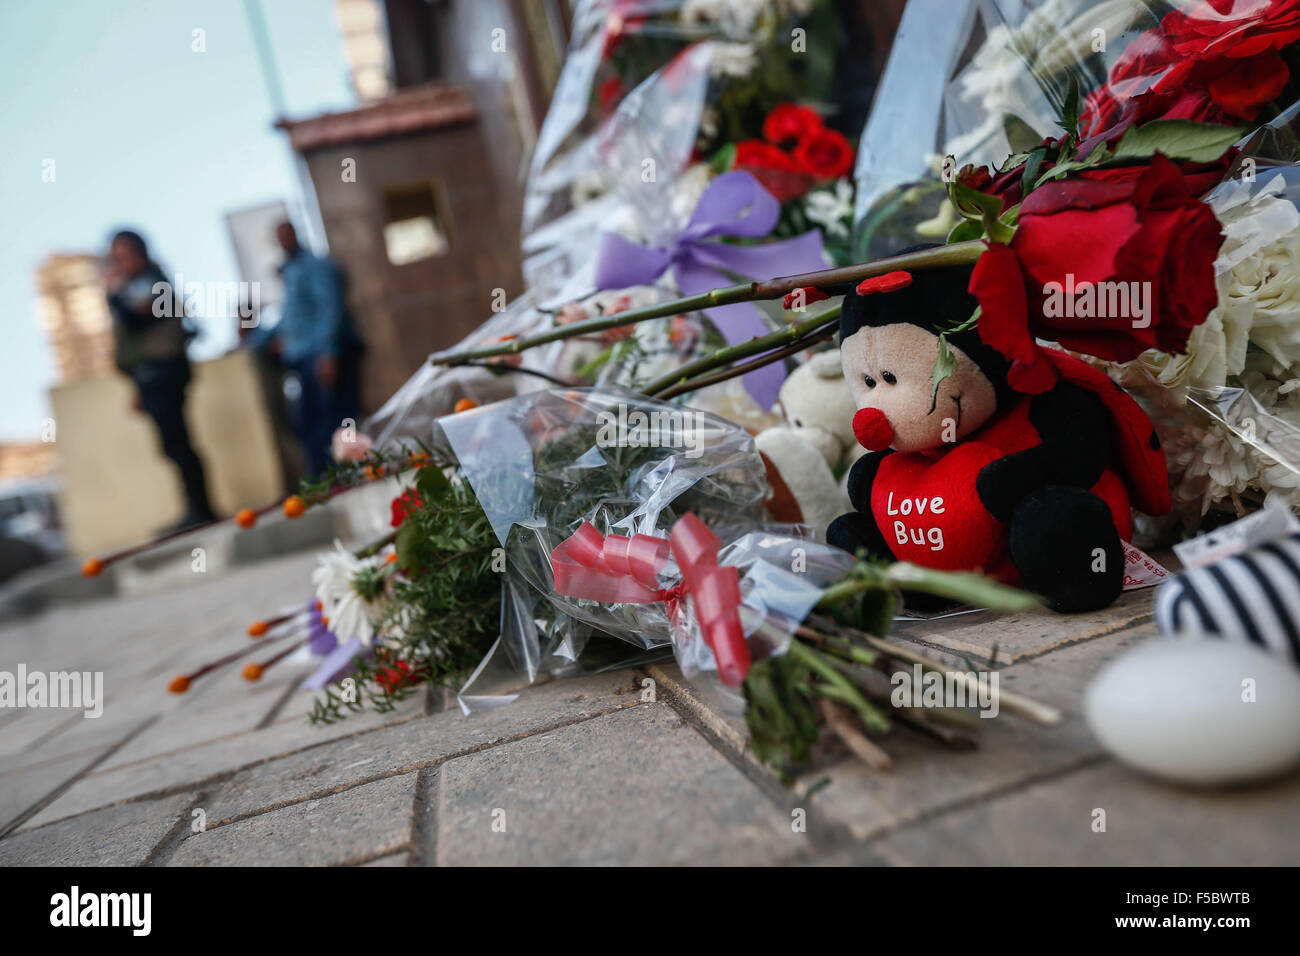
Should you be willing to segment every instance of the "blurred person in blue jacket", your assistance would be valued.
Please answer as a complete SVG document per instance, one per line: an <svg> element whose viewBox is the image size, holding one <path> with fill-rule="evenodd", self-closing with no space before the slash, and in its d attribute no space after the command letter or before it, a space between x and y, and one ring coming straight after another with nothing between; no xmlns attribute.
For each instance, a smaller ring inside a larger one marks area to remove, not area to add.
<svg viewBox="0 0 1300 956"><path fill-rule="evenodd" d="M186 501L186 512L173 531L216 519L209 502L203 465L192 444L184 415L185 392L192 376L186 348L193 333L186 325L180 290L175 290L161 268L150 258L146 242L138 232L123 229L112 236L106 261L105 280L115 342L115 358L118 368L131 379L136 388L135 408L148 414L156 424L164 454L173 461L179 472Z"/></svg>
<svg viewBox="0 0 1300 956"><path fill-rule="evenodd" d="M310 473L321 475L330 464L330 442L334 431L348 418L355 423L359 415L359 372L362 344L346 310L344 276L329 257L318 256L302 247L291 222L278 224L275 237L287 256L280 268L285 287L281 317L273 329L259 329L246 340L249 346L273 352L284 366L295 373L302 385L296 413L292 417L294 430L301 443Z"/></svg>

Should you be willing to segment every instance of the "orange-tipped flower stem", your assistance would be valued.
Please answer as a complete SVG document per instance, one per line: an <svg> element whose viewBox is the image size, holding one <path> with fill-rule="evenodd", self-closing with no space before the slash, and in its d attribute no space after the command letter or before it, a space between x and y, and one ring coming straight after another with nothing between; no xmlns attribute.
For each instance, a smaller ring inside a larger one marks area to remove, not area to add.
<svg viewBox="0 0 1300 956"><path fill-rule="evenodd" d="M162 535L97 558L89 559L83 566L83 575L95 576L114 563L133 556L172 540L220 524L236 520L237 514L226 518L198 524ZM421 452L415 452L404 462L399 461L387 464L362 480L350 484L332 487L325 494L325 500L329 500L339 495L371 483L385 479L422 466L428 462L428 456ZM256 518L283 507L283 500L277 501L257 509L242 509L238 514L250 513ZM321 503L315 502L306 507Z"/></svg>
<svg viewBox="0 0 1300 956"><path fill-rule="evenodd" d="M169 685L169 690L174 693L183 693L188 690L193 681L213 671L230 664L264 646L266 642L259 642L255 644L250 644L240 649L202 666L194 671L174 678ZM308 637L304 636L292 646L290 650L306 641ZM288 635L284 634L268 639L272 641L279 640Z"/></svg>
<svg viewBox="0 0 1300 956"><path fill-rule="evenodd" d="M303 637L264 661L251 663L244 669L243 675L246 680L256 681L271 667L306 643L308 637Z"/></svg>

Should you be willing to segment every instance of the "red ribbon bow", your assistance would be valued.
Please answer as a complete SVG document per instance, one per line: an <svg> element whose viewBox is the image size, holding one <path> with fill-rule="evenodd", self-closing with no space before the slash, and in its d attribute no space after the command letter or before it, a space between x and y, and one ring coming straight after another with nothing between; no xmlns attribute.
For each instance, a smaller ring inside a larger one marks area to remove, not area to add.
<svg viewBox="0 0 1300 956"><path fill-rule="evenodd" d="M751 662L738 611L741 601L738 570L733 566L718 566L719 538L695 515L688 513L675 523L668 539L643 534L603 536L587 521L552 551L552 566L557 594L609 603L667 603L670 617L675 621L682 598L691 596L702 634L714 655L721 681L737 687L747 674ZM670 589L658 588L658 574L666 563L670 549L682 573L682 583Z"/></svg>

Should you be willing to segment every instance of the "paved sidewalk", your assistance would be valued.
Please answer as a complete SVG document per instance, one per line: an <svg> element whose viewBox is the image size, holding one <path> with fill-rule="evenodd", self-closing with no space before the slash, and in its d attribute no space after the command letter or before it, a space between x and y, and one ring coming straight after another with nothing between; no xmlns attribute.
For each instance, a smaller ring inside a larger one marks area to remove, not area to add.
<svg viewBox="0 0 1300 956"><path fill-rule="evenodd" d="M1069 715L1063 726L1045 730L1008 714L982 722L979 750L956 753L900 727L883 743L896 760L893 772L878 774L831 748L791 787L785 787L746 750L743 724L706 685L687 685L672 664L555 681L529 689L511 706L465 718L439 694L419 694L392 715L365 714L322 729L305 723L311 695L293 689L306 668L277 667L257 686L242 681L238 665L177 697L165 693L169 677L246 643L248 621L305 598L312 554L297 554L242 567L190 587L59 607L0 628L0 669L105 671L106 706L98 720L67 710L0 711L0 864L217 865L221 864L395 865L532 864L1288 864L1296 862L1295 832L1300 832L1300 774L1264 787L1224 792L1188 792L1145 781L1102 755L1079 719L1081 689L1103 661L1153 634L1149 591L1131 593L1107 612L1063 618L1044 612L997 618L987 614L903 627L897 637L941 654L1001 668L1003 686L1056 705ZM1106 810L1106 832L1093 832L1097 808Z"/></svg>

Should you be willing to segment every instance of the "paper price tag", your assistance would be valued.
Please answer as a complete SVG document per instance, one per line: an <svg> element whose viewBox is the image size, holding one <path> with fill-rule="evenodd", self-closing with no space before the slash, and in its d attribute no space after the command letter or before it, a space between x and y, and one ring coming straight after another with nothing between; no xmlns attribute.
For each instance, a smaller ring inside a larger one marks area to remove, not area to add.
<svg viewBox="0 0 1300 956"><path fill-rule="evenodd" d="M1175 545L1172 550L1186 568L1192 568L1211 564L1247 549L1300 531L1300 523L1291 512L1282 508L1265 508L1260 511L1214 530Z"/></svg>

